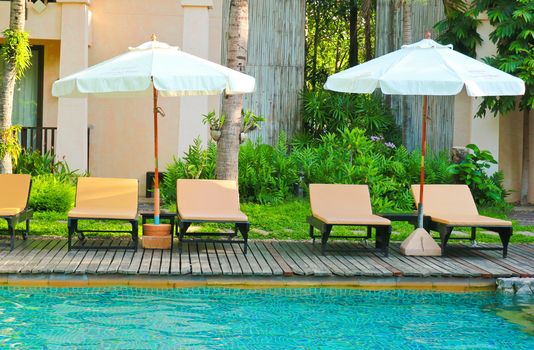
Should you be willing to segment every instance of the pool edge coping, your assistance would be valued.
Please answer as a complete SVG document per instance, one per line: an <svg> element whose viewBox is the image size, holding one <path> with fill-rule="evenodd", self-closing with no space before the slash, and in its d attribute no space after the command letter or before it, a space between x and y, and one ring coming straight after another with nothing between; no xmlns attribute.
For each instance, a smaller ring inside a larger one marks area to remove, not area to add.
<svg viewBox="0 0 534 350"><path fill-rule="evenodd" d="M162 288L219 287L253 289L290 287L295 288L311 288L315 287L377 290L388 289L404 289L461 292L486 291L496 291L496 278L465 278L443 277L389 277L385 278L359 277L348 278L295 276L289 277L266 278L251 276L174 276L157 276L110 274L95 275L85 274L73 275L57 274L0 274L0 286L24 287L79 288L128 286L146 288Z"/></svg>

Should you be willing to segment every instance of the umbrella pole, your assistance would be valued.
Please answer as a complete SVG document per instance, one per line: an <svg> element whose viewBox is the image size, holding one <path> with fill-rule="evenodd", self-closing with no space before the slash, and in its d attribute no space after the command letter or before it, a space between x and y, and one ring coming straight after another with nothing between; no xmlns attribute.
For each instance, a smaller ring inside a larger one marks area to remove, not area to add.
<svg viewBox="0 0 534 350"><path fill-rule="evenodd" d="M428 112L428 98L425 94L423 98L422 127L421 169L420 176L420 194L418 208L418 216L417 229L410 234L402 243L400 247L401 254L415 256L441 256L441 249L428 232L424 229L423 210L423 200L424 180L425 168L424 164L426 152L426 123Z"/></svg>
<svg viewBox="0 0 534 350"><path fill-rule="evenodd" d="M157 91L153 85L153 106L154 128L154 149L155 161L154 184L154 224L159 225L160 223L160 200L159 181L158 158L158 121L157 117L158 113L157 107L158 99Z"/></svg>
<svg viewBox="0 0 534 350"><path fill-rule="evenodd" d="M420 194L418 208L418 228L423 228L423 198L425 171L425 166L426 144L426 135L427 129L426 125L428 109L428 97L425 95L423 98L422 128L421 160L420 181Z"/></svg>

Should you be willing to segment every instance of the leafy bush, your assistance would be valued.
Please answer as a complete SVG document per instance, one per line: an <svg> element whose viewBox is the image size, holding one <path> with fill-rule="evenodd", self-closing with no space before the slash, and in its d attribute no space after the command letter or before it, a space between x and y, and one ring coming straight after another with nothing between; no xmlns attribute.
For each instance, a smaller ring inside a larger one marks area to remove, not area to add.
<svg viewBox="0 0 534 350"><path fill-rule="evenodd" d="M480 150L475 144L470 144L465 146L472 151L466 156L465 160L458 164L454 164L449 167L449 171L456 176L458 181L469 186L477 204L484 206L501 206L504 202L504 198L508 195L507 191L502 187L503 175L500 171L495 173L490 177L486 171L493 164L497 164L497 162L489 151L485 150Z"/></svg>
<svg viewBox="0 0 534 350"><path fill-rule="evenodd" d="M32 176L32 186L29 205L32 208L37 211L51 211L65 213L73 207L75 192L75 186L72 182L63 180L51 174Z"/></svg>
<svg viewBox="0 0 534 350"><path fill-rule="evenodd" d="M32 151L24 150L20 155L16 166L13 173L19 173L30 174L34 176L49 174L53 174L61 181L69 181L73 183L79 175L74 171L70 170L66 162L55 160L55 156L49 152L42 154L37 151Z"/></svg>
<svg viewBox="0 0 534 350"><path fill-rule="evenodd" d="M293 156L290 154L285 135L281 135L278 143L276 147L255 142L248 141L241 146L239 158L239 185L241 198L247 201L253 201L263 203L275 203L288 198L293 194L295 186L299 180L297 164Z"/></svg>
<svg viewBox="0 0 534 350"><path fill-rule="evenodd" d="M178 159L174 158L165 171L165 176L161 186L161 194L164 200L168 203L174 203L176 200L176 180L184 178L191 179L210 179L215 178L215 170L217 149L215 143L209 141L207 149L203 149L200 138L196 138L182 159Z"/></svg>
<svg viewBox="0 0 534 350"><path fill-rule="evenodd" d="M303 106L303 110L302 117L305 131L315 138L319 138L327 133L336 133L345 128L351 129L358 128L365 130L366 136L381 135L388 141L399 143L400 139L400 130L396 125L391 111L382 103L381 99L374 95L356 94L350 94L327 91L320 89L315 90L304 90L301 95Z"/></svg>

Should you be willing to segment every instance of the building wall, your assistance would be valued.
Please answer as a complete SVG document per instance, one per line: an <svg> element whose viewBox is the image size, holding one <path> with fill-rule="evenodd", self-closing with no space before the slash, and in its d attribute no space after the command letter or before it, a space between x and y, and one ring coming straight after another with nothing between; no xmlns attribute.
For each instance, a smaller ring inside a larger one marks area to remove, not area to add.
<svg viewBox="0 0 534 350"><path fill-rule="evenodd" d="M88 97L88 122L91 129L90 148L90 164L89 171L92 176L139 178L143 192L145 173L154 169L152 98L104 98ZM186 1L174 0L93 0L87 3L90 13L88 64L90 66L127 51L129 46L137 46L151 39L151 34L156 34L158 40L177 46L182 46L184 13L183 2L192 5L210 3L209 1L190 0ZM39 14L29 7L26 27L32 44L45 46L43 97L43 126L57 126L58 110L58 98L51 96L52 83L60 77L61 20L63 4L58 3L50 3L45 11ZM170 162L174 156L178 156L178 135L180 127L188 130L192 125L200 122L201 116L194 120L189 116L180 121L180 104L181 98L161 97L159 103L166 113L165 117L159 119L160 131L159 153L160 157L160 169ZM209 59L215 62L220 62L221 42L222 10L220 1L213 1L213 5L209 10ZM4 28L9 25L9 2L0 2L0 26ZM208 110L219 110L220 96L209 96L208 101ZM72 27L73 31L82 29Z"/></svg>

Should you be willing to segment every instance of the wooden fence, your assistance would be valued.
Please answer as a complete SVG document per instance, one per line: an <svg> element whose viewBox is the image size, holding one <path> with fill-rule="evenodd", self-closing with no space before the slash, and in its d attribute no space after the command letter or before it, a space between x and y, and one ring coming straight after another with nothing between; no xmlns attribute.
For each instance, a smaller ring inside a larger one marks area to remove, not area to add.
<svg viewBox="0 0 534 350"><path fill-rule="evenodd" d="M427 123L428 138L427 145L429 151L436 153L442 151L448 151L452 147L454 126L454 96L440 97L434 96L429 98L429 119ZM377 57L400 48L402 43L402 8L399 0L377 0L376 36L376 45ZM410 96L403 97L399 96L387 96L386 100L392 109L398 124L406 129L406 136L405 143L409 150L420 148L421 138L422 97ZM421 40L427 31L431 32L433 38L437 38L437 34L433 27L438 21L442 20L445 16L442 0L427 0L423 1L412 1L412 38L414 42ZM407 122L403 125L404 114L408 117Z"/></svg>
<svg viewBox="0 0 534 350"><path fill-rule="evenodd" d="M304 86L305 46L305 0L249 0L249 27L248 60L246 72L256 78L256 92L244 96L244 108L267 118L262 128L251 133L253 139L261 138L264 143L273 144L277 142L281 131L290 136L301 129L299 93ZM223 0L223 19L222 62L226 62L226 41L229 13L229 0Z"/></svg>

